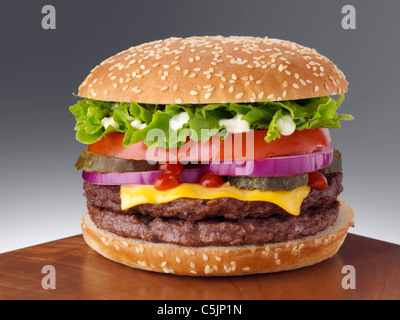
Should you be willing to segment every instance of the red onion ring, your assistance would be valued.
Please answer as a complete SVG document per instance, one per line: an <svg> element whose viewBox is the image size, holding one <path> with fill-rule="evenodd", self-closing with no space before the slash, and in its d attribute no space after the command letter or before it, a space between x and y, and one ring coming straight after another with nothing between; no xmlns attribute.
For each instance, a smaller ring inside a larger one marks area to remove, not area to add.
<svg viewBox="0 0 400 320"><path fill-rule="evenodd" d="M160 171L158 171L125 172L123 173L115 172L102 173L94 172L89 172L83 171L82 174L83 179L88 182L93 184L106 185L153 185L156 179L164 173ZM179 175L179 179L181 183L199 183L205 172L200 168L194 168L190 169L186 169Z"/></svg>
<svg viewBox="0 0 400 320"><path fill-rule="evenodd" d="M285 156L279 156L253 160L225 161L218 162L214 161L207 164L203 164L202 167L204 171L224 176L238 176L261 177L275 177L297 175L317 171L329 165L333 159L333 146L329 146L325 148L311 152Z"/></svg>

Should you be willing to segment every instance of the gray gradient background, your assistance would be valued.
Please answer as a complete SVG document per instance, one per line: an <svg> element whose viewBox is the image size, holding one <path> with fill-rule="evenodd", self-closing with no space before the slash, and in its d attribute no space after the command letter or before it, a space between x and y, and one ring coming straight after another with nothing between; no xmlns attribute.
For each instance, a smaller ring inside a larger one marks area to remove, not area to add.
<svg viewBox="0 0 400 320"><path fill-rule="evenodd" d="M85 212L85 201L82 195L82 179L74 167L75 160L85 146L75 141L74 120L67 107L77 102L72 94L92 68L106 58L133 45L173 36L212 35L240 35L267 36L290 40L315 48L330 58L345 72L350 85L342 111L353 114L357 120L344 123L343 128L331 130L334 146L342 152L344 159L344 191L341 198L350 203L356 213L356 226L350 232L400 244L399 176L399 123L400 119L399 90L399 61L400 1L323 1L319 0L243 1L125 1L36 1L2 0L0 6L0 98L1 104L0 137L0 217L0 252L11 250L80 233L80 218ZM354 4L357 10L357 29L345 31L341 27L341 7L346 4ZM57 11L57 29L44 31L41 27L41 7L46 4L53 4Z"/></svg>

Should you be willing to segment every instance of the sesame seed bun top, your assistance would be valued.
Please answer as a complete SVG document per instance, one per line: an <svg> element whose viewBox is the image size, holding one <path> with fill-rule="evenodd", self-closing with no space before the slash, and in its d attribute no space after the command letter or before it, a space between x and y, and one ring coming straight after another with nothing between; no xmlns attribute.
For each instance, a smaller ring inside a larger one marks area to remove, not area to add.
<svg viewBox="0 0 400 320"><path fill-rule="evenodd" d="M146 43L121 52L107 59L93 69L78 89L81 97L107 101L133 102L156 104L198 104L232 102L242 103L268 101L292 100L346 93L348 84L344 75L333 62L313 49L302 46L292 42L269 38L208 36L207 37L173 38Z"/></svg>

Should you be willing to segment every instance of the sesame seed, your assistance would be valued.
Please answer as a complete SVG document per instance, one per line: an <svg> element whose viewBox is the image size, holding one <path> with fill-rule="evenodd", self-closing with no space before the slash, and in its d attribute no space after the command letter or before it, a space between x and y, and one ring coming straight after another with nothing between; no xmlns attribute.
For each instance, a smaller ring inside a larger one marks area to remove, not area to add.
<svg viewBox="0 0 400 320"><path fill-rule="evenodd" d="M204 272L206 274L212 273L214 270L208 265L206 265Z"/></svg>
<svg viewBox="0 0 400 320"><path fill-rule="evenodd" d="M178 104L182 104L183 101L180 99L175 99L175 102ZM186 252L185 251L185 253L186 253Z"/></svg>
<svg viewBox="0 0 400 320"><path fill-rule="evenodd" d="M203 259L204 261L208 261L208 256L205 254L203 254Z"/></svg>
<svg viewBox="0 0 400 320"><path fill-rule="evenodd" d="M230 86L228 90L231 94L234 90L233 86L232 85L231 88Z"/></svg>
<svg viewBox="0 0 400 320"><path fill-rule="evenodd" d="M264 92L262 92L258 94L258 99L262 99L263 98Z"/></svg>
<svg viewBox="0 0 400 320"><path fill-rule="evenodd" d="M210 98L212 93L211 92L207 92L209 93L206 93L204 97L205 99L209 99Z"/></svg>
<svg viewBox="0 0 400 320"><path fill-rule="evenodd" d="M318 92L319 91L319 87L317 84L314 88L314 92Z"/></svg>
<svg viewBox="0 0 400 320"><path fill-rule="evenodd" d="M190 93L192 95L198 95L198 92L197 91L191 90Z"/></svg>
<svg viewBox="0 0 400 320"><path fill-rule="evenodd" d="M293 86L295 89L299 89L299 85L297 83L293 83Z"/></svg>
<svg viewBox="0 0 400 320"><path fill-rule="evenodd" d="M172 273L175 271L173 269L163 268L163 271L166 273Z"/></svg>
<svg viewBox="0 0 400 320"><path fill-rule="evenodd" d="M242 98L244 94L241 92L240 94L239 92L236 96L237 100L238 99Z"/></svg>

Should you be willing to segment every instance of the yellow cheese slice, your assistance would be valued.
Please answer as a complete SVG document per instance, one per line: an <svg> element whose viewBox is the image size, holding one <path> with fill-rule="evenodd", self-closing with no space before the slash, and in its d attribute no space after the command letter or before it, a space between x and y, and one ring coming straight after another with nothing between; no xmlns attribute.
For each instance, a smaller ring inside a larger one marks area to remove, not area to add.
<svg viewBox="0 0 400 320"><path fill-rule="evenodd" d="M181 198L212 199L224 197L233 198L244 201L264 201L273 203L279 206L286 211L293 215L299 215L302 202L307 196L311 188L307 186L299 187L292 191L266 191L239 189L231 186L227 183L218 188L210 188L204 187L199 184L182 183L177 187L164 191L159 191L155 189L153 185L122 185L120 193L121 199L121 209L125 210L137 205L149 203L152 204L157 204L169 202Z"/></svg>

